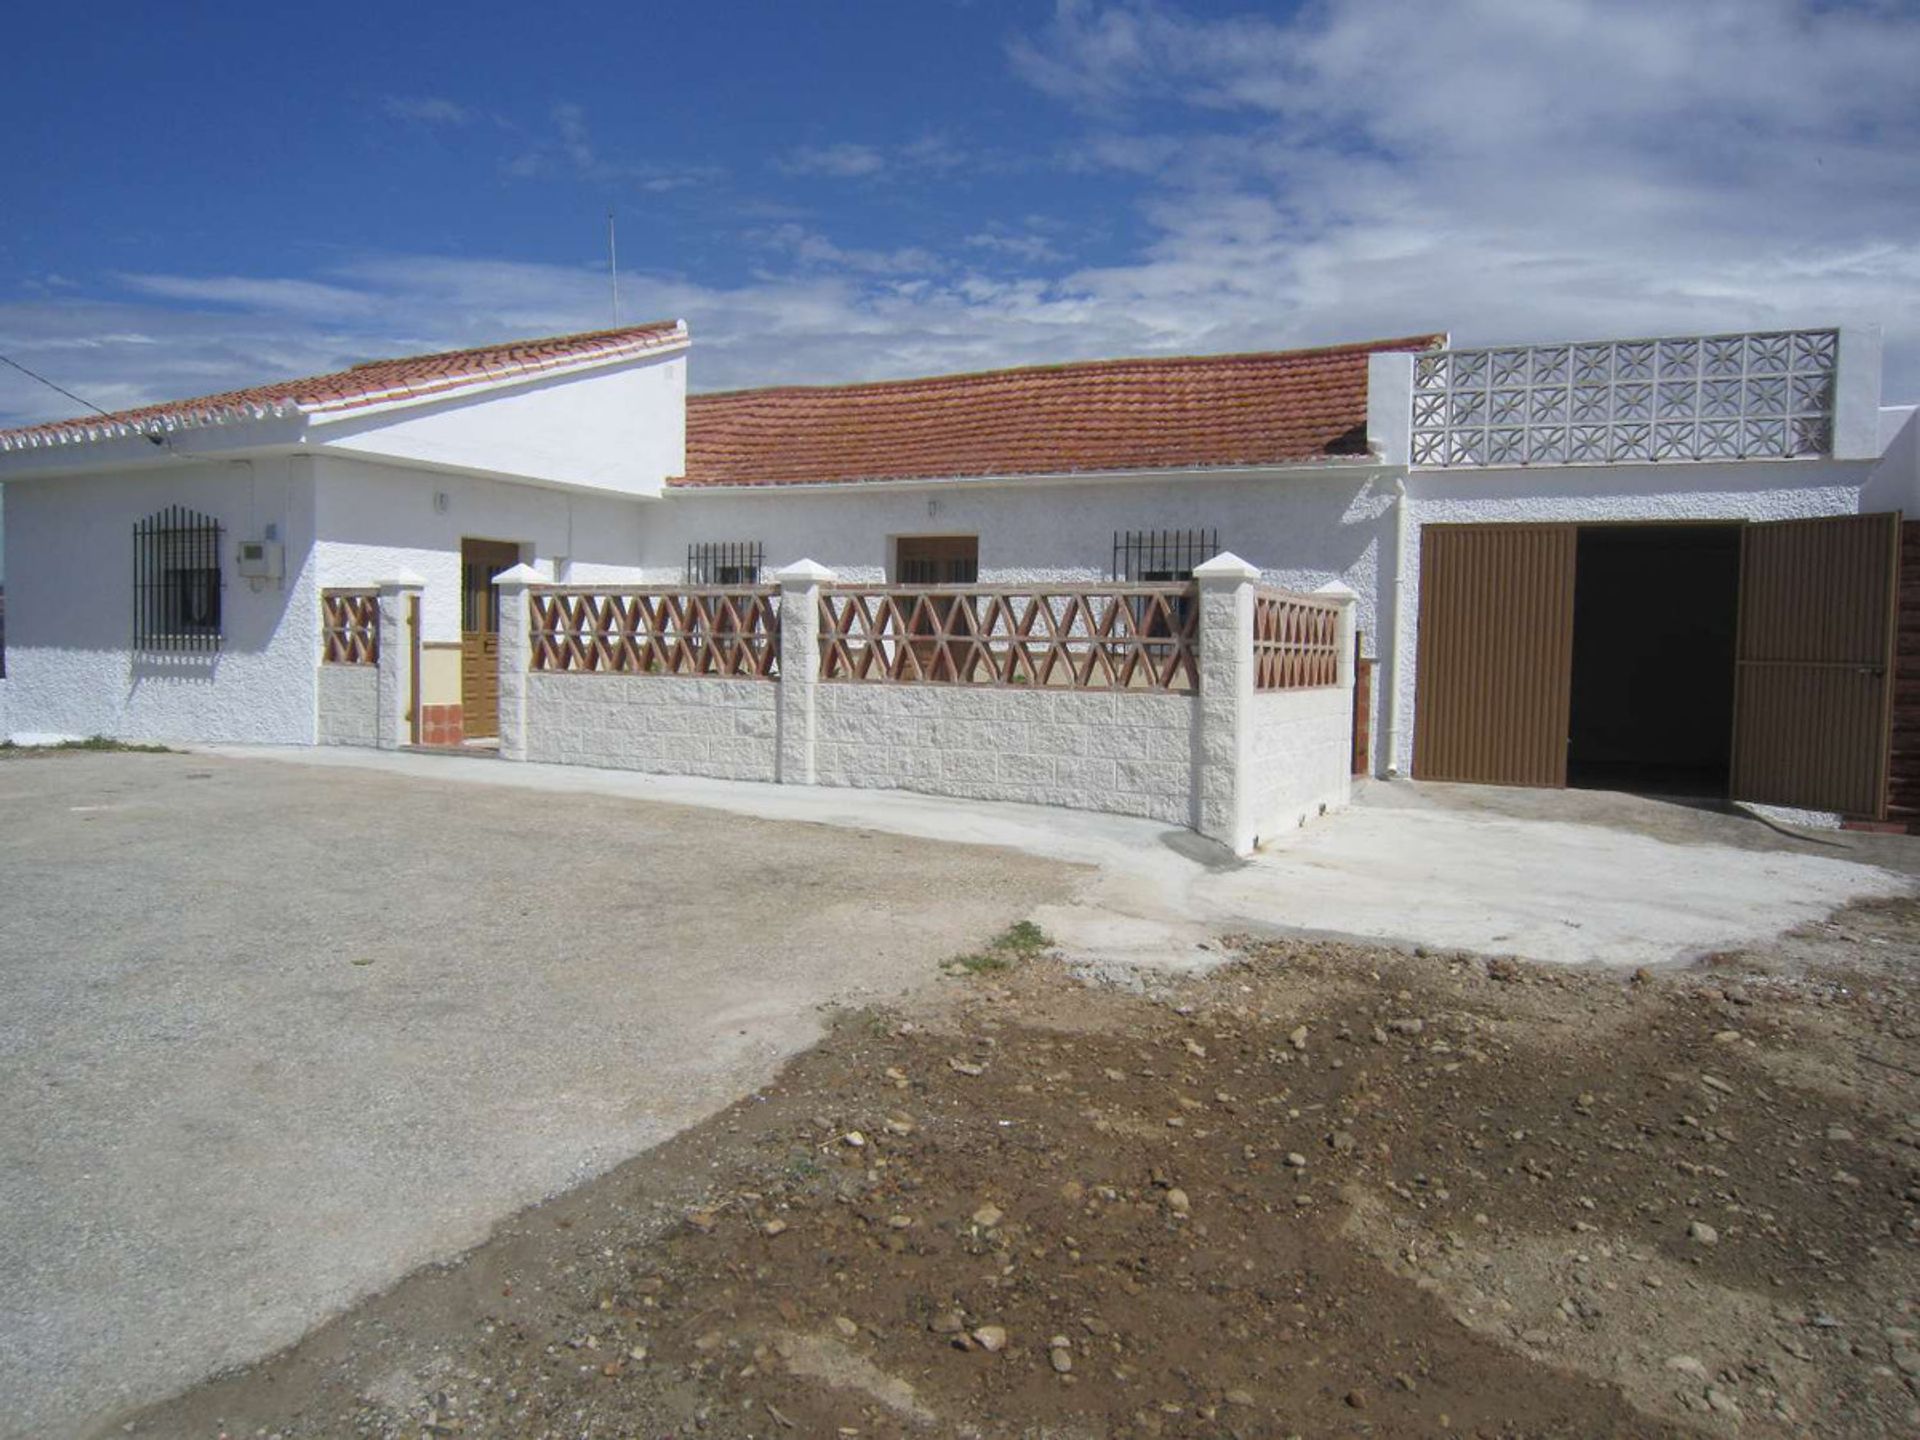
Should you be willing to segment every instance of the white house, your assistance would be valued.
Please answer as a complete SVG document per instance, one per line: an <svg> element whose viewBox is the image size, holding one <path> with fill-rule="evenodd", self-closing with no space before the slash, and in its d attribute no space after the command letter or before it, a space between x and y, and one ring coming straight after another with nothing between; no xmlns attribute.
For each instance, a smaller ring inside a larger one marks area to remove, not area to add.
<svg viewBox="0 0 1920 1440"><path fill-rule="evenodd" d="M1281 353L1082 363L906 381L686 396L686 327L670 323L369 366L111 417L0 431L9 616L0 723L7 731L309 744L328 739L442 742L540 726L557 683L515 667L614 666L669 679L683 661L640 643L661 627L777 625L775 601L690 620L576 610L556 650L557 602L589 592L690 596L760 586L803 558L827 569L833 585L972 595L966 606L895 616L909 662L1008 589L1180 587L1217 551L1244 557L1273 588L1349 590L1361 657L1352 731L1361 770L1498 783L1656 785L1870 819L1903 812L1914 745L1895 721L1901 521L1920 493L1920 445L1911 409L1882 408L1877 335L1834 329L1456 350L1440 335ZM929 729L873 773L905 785L1179 815L1199 807L1200 784L1161 805L1143 797L1204 749L1201 724L1135 737L1139 755L1107 756L1102 747L1146 712L1095 709L1048 754L1021 699L970 716L964 765ZM793 780L776 751L845 710L841 691L776 703L728 671L735 745L685 733L651 688L620 713L568 707L566 758ZM323 597L340 656L379 608L413 653L384 644L386 719L375 724L375 676L320 664ZM819 652L742 648L755 676L835 675L830 625ZM851 779L840 738L807 753L804 778ZM986 687L1032 682L996 639ZM1131 592L1102 622L1139 626L1154 598ZM518 562L505 631L494 576ZM1164 658L1173 642L1142 629L1132 654ZM1154 624L1188 625L1183 601Z"/></svg>
<svg viewBox="0 0 1920 1440"><path fill-rule="evenodd" d="M7 505L8 653L0 722L8 731L310 744L317 740L319 591L418 575L423 584L422 711L462 704L462 551L497 570L526 559L556 579L633 576L646 499L684 470L685 326L665 324L368 364L347 371L103 417L0 431L0 475ZM238 546L255 542L265 548L243 571Z"/></svg>

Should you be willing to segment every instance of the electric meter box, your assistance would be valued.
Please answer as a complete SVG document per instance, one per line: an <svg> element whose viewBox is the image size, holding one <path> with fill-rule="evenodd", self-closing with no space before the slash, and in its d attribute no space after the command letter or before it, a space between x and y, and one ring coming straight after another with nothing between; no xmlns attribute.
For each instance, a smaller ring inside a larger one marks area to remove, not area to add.
<svg viewBox="0 0 1920 1440"><path fill-rule="evenodd" d="M284 565L284 545L267 541L241 541L238 546L237 573L243 579L282 579Z"/></svg>

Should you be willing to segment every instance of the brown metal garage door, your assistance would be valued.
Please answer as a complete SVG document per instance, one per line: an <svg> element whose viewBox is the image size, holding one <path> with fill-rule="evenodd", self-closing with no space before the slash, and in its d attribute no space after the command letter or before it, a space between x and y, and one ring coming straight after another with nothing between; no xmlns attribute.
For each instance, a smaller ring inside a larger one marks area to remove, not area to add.
<svg viewBox="0 0 1920 1440"><path fill-rule="evenodd" d="M1900 532L1898 513L1750 525L1743 531L1732 775L1732 798L1885 818Z"/></svg>
<svg viewBox="0 0 1920 1440"><path fill-rule="evenodd" d="M1572 525L1507 525L1423 527L1414 764L1415 778L1536 786L1565 785L1570 695L1576 530Z"/></svg>

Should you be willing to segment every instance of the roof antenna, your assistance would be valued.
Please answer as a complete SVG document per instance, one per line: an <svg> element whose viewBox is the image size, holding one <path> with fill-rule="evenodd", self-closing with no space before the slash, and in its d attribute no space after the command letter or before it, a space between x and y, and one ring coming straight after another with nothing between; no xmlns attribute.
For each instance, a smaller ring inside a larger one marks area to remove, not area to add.
<svg viewBox="0 0 1920 1440"><path fill-rule="evenodd" d="M612 323L616 329L620 323L620 307L617 262L617 253L614 211L609 210L607 214L610 286L611 291Z"/></svg>

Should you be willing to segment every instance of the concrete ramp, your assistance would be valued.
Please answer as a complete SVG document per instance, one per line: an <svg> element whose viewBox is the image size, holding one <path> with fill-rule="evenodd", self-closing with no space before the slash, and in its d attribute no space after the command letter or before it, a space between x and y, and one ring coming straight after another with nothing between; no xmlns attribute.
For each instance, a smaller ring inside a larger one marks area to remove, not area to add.
<svg viewBox="0 0 1920 1440"><path fill-rule="evenodd" d="M1908 893L1912 882L1891 871L1856 861L1802 853L1665 839L1610 825L1529 818L1383 798L1378 787L1366 803L1282 839L1242 868L1208 877L1195 887L1195 898L1212 912L1258 924L1512 955L1548 962L1651 966L1767 939L1857 899ZM1731 826L1757 826L1758 822L1717 816Z"/></svg>

